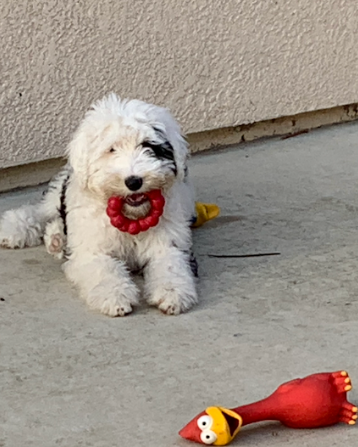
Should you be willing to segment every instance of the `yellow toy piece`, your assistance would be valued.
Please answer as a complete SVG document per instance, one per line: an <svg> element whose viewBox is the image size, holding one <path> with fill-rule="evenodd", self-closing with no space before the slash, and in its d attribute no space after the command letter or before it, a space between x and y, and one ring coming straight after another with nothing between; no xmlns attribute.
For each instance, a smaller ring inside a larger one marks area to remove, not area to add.
<svg viewBox="0 0 358 447"><path fill-rule="evenodd" d="M213 204L207 204L199 202L196 202L196 219L194 223L192 225L194 228L202 226L204 223L217 217L220 213L220 209L217 205Z"/></svg>

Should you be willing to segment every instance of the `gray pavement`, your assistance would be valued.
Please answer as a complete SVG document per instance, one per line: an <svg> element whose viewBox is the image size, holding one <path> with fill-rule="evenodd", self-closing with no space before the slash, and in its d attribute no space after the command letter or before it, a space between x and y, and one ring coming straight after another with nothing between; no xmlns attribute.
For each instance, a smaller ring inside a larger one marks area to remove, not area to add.
<svg viewBox="0 0 358 447"><path fill-rule="evenodd" d="M193 157L191 167L200 200L219 203L222 210L221 217L194 231L195 248L200 264L200 305L189 313L178 317L165 316L144 304L130 317L112 319L90 311L66 282L59 263L46 254L43 247L18 251L0 250L0 318L0 447L92 446L97 447L183 447L193 445L177 437L177 431L206 406L219 404L229 407L251 402L269 394L282 382L315 372L346 369L357 386L349 394L350 401L358 404L358 236L358 122L319 130L284 140L277 138ZM241 430L233 446L358 446L358 427L341 425L319 430L289 430L271 422ZM0 195L0 211L32 199L41 192L37 189ZM228 259L210 258L208 254L249 254L279 252L280 256Z"/></svg>

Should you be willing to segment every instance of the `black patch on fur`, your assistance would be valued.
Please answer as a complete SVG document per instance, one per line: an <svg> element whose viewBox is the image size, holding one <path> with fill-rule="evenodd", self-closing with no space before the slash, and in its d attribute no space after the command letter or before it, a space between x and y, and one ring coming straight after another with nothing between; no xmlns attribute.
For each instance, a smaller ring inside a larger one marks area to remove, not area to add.
<svg viewBox="0 0 358 447"><path fill-rule="evenodd" d="M198 216L194 215L189 222L189 226L193 226L196 222L197 221L197 217Z"/></svg>
<svg viewBox="0 0 358 447"><path fill-rule="evenodd" d="M152 142L147 141L143 142L143 148L148 148L152 150L154 156L158 159L171 161L173 164L172 170L176 176L177 174L177 168L175 159L174 155L174 151L172 146L168 141L158 144Z"/></svg>
<svg viewBox="0 0 358 447"><path fill-rule="evenodd" d="M198 278L198 264L193 252L192 251L182 250L182 252L186 254L188 257L188 263L192 272L194 276L194 277ZM176 248L177 248L177 246L173 240L172 242L172 246Z"/></svg>
<svg viewBox="0 0 358 447"><path fill-rule="evenodd" d="M174 154L174 150L170 142L166 138L165 134L160 128L152 127L160 139L164 140L163 143L158 144L151 141L143 141L143 147L150 148L152 151L154 156L159 159L171 161L173 164L172 170L176 176L177 174L177 168Z"/></svg>
<svg viewBox="0 0 358 447"><path fill-rule="evenodd" d="M195 278L197 278L199 277L198 270L198 264L194 254L192 251L182 251L188 255L188 264Z"/></svg>
<svg viewBox="0 0 358 447"><path fill-rule="evenodd" d="M184 169L184 179L186 179L187 178L189 173L188 166L185 166Z"/></svg>
<svg viewBox="0 0 358 447"><path fill-rule="evenodd" d="M198 273L198 264L196 259L192 251L190 254L189 260L189 264L192 272L194 276L194 277L198 278L199 274Z"/></svg>
<svg viewBox="0 0 358 447"><path fill-rule="evenodd" d="M42 196L43 198L47 196L48 193L56 189L56 188L52 182L52 179L46 189L42 192Z"/></svg>
<svg viewBox="0 0 358 447"><path fill-rule="evenodd" d="M66 175L68 176L64 179L62 186L60 200L60 207L58 210L61 218L63 222L63 227L64 235L67 235L67 222L66 199L66 195L67 187L70 175Z"/></svg>

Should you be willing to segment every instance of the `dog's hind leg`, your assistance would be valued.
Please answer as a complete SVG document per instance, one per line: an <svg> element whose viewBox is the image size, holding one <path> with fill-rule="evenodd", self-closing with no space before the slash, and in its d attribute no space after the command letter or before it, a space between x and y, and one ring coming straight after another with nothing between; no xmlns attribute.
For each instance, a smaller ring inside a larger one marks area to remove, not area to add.
<svg viewBox="0 0 358 447"><path fill-rule="evenodd" d="M0 246L7 248L20 248L36 246L41 244L46 220L46 215L40 203L35 205L25 205L17 209L5 212L0 221Z"/></svg>
<svg viewBox="0 0 358 447"><path fill-rule="evenodd" d="M6 211L1 218L0 223L0 246L7 248L20 248L36 246L42 244L46 224L50 221L60 216L61 202L63 187L68 177L68 170L64 169L50 184L48 190L40 202L36 204L32 204L21 206L20 208Z"/></svg>

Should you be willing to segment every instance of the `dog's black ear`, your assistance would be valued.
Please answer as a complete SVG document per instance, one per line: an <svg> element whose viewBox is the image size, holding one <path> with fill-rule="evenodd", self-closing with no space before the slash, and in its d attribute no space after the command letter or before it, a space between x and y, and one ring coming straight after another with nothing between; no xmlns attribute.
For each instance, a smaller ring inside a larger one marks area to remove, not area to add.
<svg viewBox="0 0 358 447"><path fill-rule="evenodd" d="M143 146L151 149L155 157L162 160L166 160L171 161L173 166L172 169L175 175L177 175L177 169L173 146L171 144L168 140L163 130L155 127L153 128L157 136L157 141L147 141L143 142Z"/></svg>

